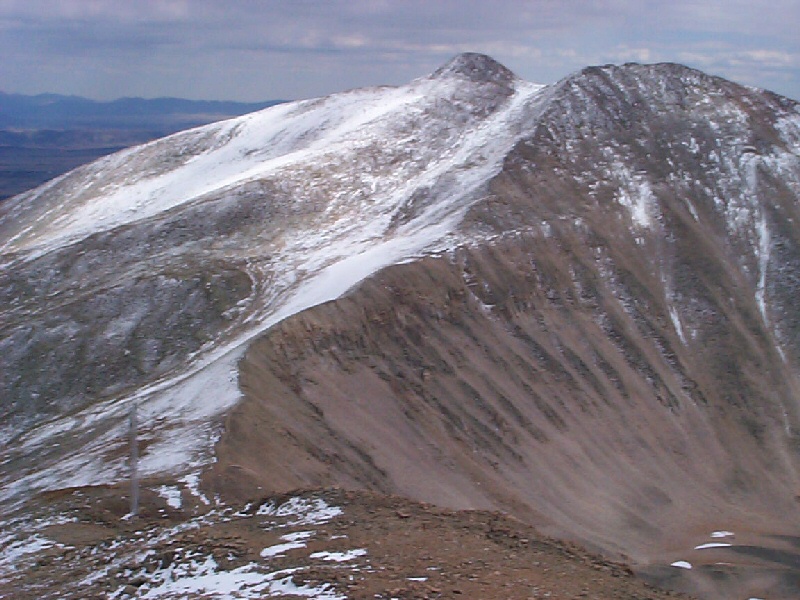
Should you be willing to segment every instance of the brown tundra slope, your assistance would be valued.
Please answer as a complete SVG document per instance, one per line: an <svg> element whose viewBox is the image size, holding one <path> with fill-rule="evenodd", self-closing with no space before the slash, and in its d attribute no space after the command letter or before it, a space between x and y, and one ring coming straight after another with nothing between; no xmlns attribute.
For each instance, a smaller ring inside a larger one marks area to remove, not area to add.
<svg viewBox="0 0 800 600"><path fill-rule="evenodd" d="M788 102L671 65L645 66L593 68L565 81L530 137L513 148L485 198L473 207L461 227L485 240L381 272L341 298L288 319L252 344L240 365L240 385L247 398L228 415L214 473L227 483L245 480L271 490L333 485L372 489L457 508L497 508L604 552L628 557L651 579L716 598L746 593L744 580L773 597L796 597L800 559L797 544L800 535L800 480L798 475L800 316L795 305L800 289L800 250L797 153L787 148L773 117ZM662 566L677 561L693 564L693 570ZM696 549L707 542L731 545Z"/></svg>

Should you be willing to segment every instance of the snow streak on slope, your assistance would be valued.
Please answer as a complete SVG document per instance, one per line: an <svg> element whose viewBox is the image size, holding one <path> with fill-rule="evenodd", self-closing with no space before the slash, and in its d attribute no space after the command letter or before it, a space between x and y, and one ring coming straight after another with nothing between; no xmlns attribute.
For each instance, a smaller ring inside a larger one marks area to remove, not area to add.
<svg viewBox="0 0 800 600"><path fill-rule="evenodd" d="M211 420L238 400L236 365L248 341L284 318L312 306L336 298L378 269L457 244L453 231L470 205L481 197L483 185L500 169L504 157L531 121L545 94L542 87L513 79L500 86L455 70L415 81L407 87L362 90L280 106L237 119L180 134L106 158L13 201L0 229L11 232L4 248L15 267L98 233L228 197L234 201L241 186L265 182L282 193L291 210L313 204L312 216L287 222L276 236L239 249L239 258L248 260L254 290L234 336L218 337L182 369L131 394L95 403L70 416L57 418L23 435L0 461L41 451L48 467L4 484L4 499L23 489L101 483L125 476L124 458L108 459L109 450L124 440L127 410L136 401L149 444L141 464L144 474L181 471L209 461L206 451L215 436ZM60 436L86 436L87 444L69 458L43 455Z"/></svg>
<svg viewBox="0 0 800 600"><path fill-rule="evenodd" d="M337 145L358 142L352 134L360 128L421 98L419 90L405 89L360 90L327 98L277 106L257 113L172 136L108 157L74 174L70 183L78 191L55 206L32 226L20 232L5 245L4 249L24 249L39 245L52 247L130 222L149 217L204 195L275 171L285 166L311 161L322 152L336 150ZM175 168L163 168L164 153L187 159ZM30 195L35 199L38 195L35 189Z"/></svg>

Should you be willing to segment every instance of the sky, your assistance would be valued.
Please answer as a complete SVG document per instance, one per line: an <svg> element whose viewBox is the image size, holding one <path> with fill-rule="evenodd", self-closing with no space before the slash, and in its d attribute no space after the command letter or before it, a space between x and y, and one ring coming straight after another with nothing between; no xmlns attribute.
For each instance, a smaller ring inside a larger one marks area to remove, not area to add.
<svg viewBox="0 0 800 600"><path fill-rule="evenodd" d="M552 83L587 65L632 62L677 62L737 81L800 99L800 0L426 0L0 0L0 92L25 94L48 93L74 94L102 100L128 96L254 101L314 97L356 87L404 83L431 72L458 52L486 52L524 78L538 83Z"/></svg>

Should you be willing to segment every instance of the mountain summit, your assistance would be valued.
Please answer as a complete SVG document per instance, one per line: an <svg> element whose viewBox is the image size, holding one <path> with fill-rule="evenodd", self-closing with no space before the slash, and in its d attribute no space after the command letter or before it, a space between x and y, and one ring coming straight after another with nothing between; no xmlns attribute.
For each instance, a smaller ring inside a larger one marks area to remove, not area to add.
<svg viewBox="0 0 800 600"><path fill-rule="evenodd" d="M484 83L489 82L500 84L509 85L516 77L510 70L487 55L476 53L463 53L456 56L432 74L430 78L438 78L457 77L464 78L476 83Z"/></svg>
<svg viewBox="0 0 800 600"><path fill-rule="evenodd" d="M554 534L631 561L648 580L717 599L747 592L754 597L790 597L795 586L800 486L800 326L800 111L797 102L670 64L591 67L547 87L523 81L487 56L464 53L429 76L397 88L370 88L292 103L178 134L99 160L0 205L2 332L0 499L7 514L27 510L42 492L118 483L128 478L128 415L138 406L143 485L233 504L299 488L339 486L389 493L459 509L502 510Z"/></svg>

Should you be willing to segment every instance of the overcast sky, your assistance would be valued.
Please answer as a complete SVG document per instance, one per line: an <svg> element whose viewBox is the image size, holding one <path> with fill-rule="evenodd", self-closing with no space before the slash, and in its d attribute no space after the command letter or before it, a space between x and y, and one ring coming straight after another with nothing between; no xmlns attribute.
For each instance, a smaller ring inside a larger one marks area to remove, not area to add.
<svg viewBox="0 0 800 600"><path fill-rule="evenodd" d="M0 0L0 91L24 93L56 92L106 99L128 96L239 100L293 99L321 95L358 86L403 83L428 73L455 54L466 50L488 53L527 80L551 83L588 64L674 61L800 99L800 0L419 0Z"/></svg>

